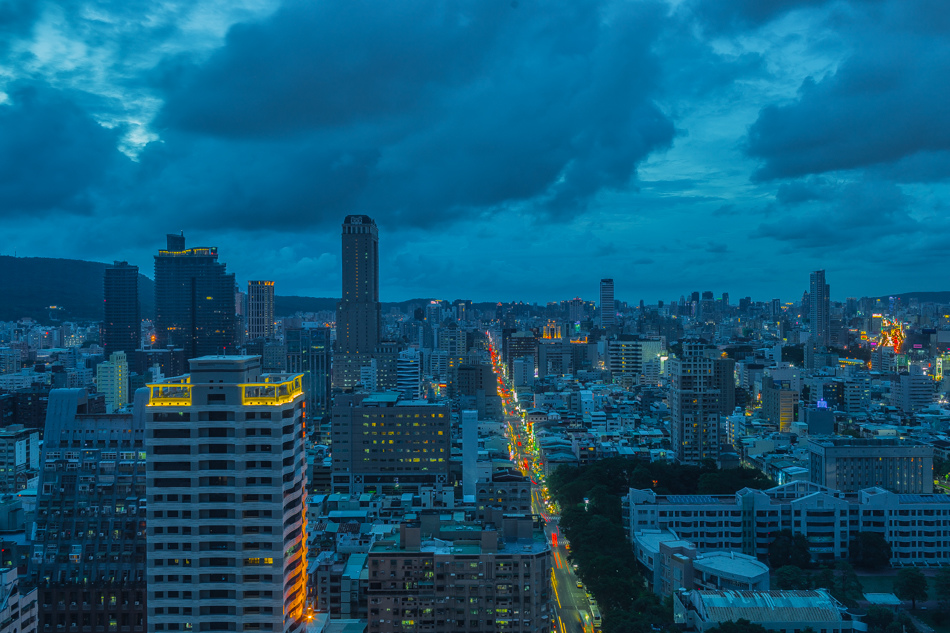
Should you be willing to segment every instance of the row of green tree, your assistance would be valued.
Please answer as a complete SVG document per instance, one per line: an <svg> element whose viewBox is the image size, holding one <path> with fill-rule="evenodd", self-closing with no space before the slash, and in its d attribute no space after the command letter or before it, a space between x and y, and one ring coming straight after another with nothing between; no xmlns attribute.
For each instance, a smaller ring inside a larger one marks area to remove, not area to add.
<svg viewBox="0 0 950 633"><path fill-rule="evenodd" d="M643 462L619 457L597 461L582 467L561 466L548 479L549 487L559 495L564 507L581 503L592 489L602 486L617 497L626 495L630 488L651 489L658 494L731 494L746 487L758 489L773 487L776 483L756 469L742 468L719 470L714 461L708 460L700 466L681 465L664 462Z"/></svg>

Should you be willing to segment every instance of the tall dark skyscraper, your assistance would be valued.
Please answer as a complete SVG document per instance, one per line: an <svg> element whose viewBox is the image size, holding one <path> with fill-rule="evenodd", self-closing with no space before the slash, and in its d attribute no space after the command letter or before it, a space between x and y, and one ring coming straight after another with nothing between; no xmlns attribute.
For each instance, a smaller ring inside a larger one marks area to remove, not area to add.
<svg viewBox="0 0 950 633"><path fill-rule="evenodd" d="M184 349L187 358L228 353L233 349L235 342L235 276L227 273L225 264L218 262L217 248L212 247L186 248L184 235L169 234L167 238L167 250L160 250L155 260L156 346L173 345Z"/></svg>
<svg viewBox="0 0 950 633"><path fill-rule="evenodd" d="M287 371L303 374L303 382L308 415L315 418L330 411L330 390L331 352L330 329L325 327L288 328L284 333L287 355Z"/></svg>
<svg viewBox="0 0 950 633"><path fill-rule="evenodd" d="M616 312L614 301L614 279L601 279L600 286L600 292L601 326L606 329L614 325Z"/></svg>
<svg viewBox="0 0 950 633"><path fill-rule="evenodd" d="M138 293L138 268L122 261L106 268L104 275L104 317L101 329L101 338L106 357L115 352L122 351L131 359L135 350L141 347L140 340L141 323Z"/></svg>
<svg viewBox="0 0 950 633"><path fill-rule="evenodd" d="M810 274L809 309L811 336L815 343L821 346L829 346L831 337L830 302L830 288L825 279L825 270L818 270Z"/></svg>
<svg viewBox="0 0 950 633"><path fill-rule="evenodd" d="M360 367L370 361L380 342L381 330L381 312L379 296L378 228L373 219L363 215L351 215L346 217L342 226L342 299L337 305L336 327L337 337L333 365L333 386L346 389L354 387L360 380Z"/></svg>

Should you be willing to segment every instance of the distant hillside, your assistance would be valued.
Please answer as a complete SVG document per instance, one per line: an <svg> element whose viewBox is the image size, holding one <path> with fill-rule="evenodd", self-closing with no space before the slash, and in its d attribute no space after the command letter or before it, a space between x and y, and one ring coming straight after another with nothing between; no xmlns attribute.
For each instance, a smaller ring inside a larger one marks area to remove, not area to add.
<svg viewBox="0 0 950 633"><path fill-rule="evenodd" d="M275 296L275 316L280 317L290 316L298 312L304 312L335 311L339 298L290 296ZM432 299L412 299L400 302L381 302L382 312L388 312L391 308L396 308L403 312L407 311L410 305L416 305L421 306L429 303Z"/></svg>
<svg viewBox="0 0 950 633"><path fill-rule="evenodd" d="M11 321L27 316L45 324L59 320L100 320L102 316L104 263L79 260L46 258L32 258L0 256L0 320ZM140 273L139 278L139 291L143 317L151 317L154 312L154 288L152 280ZM58 310L51 310L49 306L56 306Z"/></svg>
<svg viewBox="0 0 950 633"><path fill-rule="evenodd" d="M299 312L305 313L310 312L331 311L335 310L338 299L334 298L323 298L292 296L283 296L277 295L275 298L275 315L279 317L289 316Z"/></svg>
<svg viewBox="0 0 950 633"><path fill-rule="evenodd" d="M294 296L275 296L275 316L280 317L290 316L298 312L304 312L335 311L339 299L322 297L322 298ZM432 298L415 298L398 302L381 302L382 312L387 313L394 308L402 312L408 312L411 306L422 307L431 302ZM485 303L474 303L473 307L477 310L493 309L496 304L489 302Z"/></svg>

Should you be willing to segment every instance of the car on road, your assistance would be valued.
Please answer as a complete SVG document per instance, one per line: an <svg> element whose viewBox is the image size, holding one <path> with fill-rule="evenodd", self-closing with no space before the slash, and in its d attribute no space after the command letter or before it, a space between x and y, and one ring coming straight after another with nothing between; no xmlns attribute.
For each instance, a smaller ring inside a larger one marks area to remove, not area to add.
<svg viewBox="0 0 950 633"><path fill-rule="evenodd" d="M584 586L582 582L583 581L578 580L576 583L577 588L583 588Z"/></svg>

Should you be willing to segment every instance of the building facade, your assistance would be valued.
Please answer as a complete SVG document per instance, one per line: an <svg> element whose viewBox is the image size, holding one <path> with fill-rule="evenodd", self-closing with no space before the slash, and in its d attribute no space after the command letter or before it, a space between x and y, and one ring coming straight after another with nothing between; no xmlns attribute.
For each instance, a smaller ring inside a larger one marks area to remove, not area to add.
<svg viewBox="0 0 950 633"><path fill-rule="evenodd" d="M402 523L398 540L382 540L374 544L368 556L368 633L392 633L409 630L449 630L462 632L509 631L516 633L546 633L551 631L550 584L550 549L543 535L534 533L530 517L506 517L499 529L473 524L444 523L431 525L424 516L420 523Z"/></svg>
<svg viewBox="0 0 950 633"><path fill-rule="evenodd" d="M262 339L273 339L275 334L274 293L274 281L267 281L257 280L248 282L247 305L247 331L249 340Z"/></svg>
<svg viewBox="0 0 950 633"><path fill-rule="evenodd" d="M279 631L291 633L303 630L306 574L306 472L303 419L304 397L302 374L262 374L259 356L209 356L190 360L191 374L149 386L147 420L149 536L148 565L149 631L189 630L200 631Z"/></svg>
<svg viewBox="0 0 950 633"><path fill-rule="evenodd" d="M105 396L106 413L113 413L123 408L129 402L129 367L125 352L118 351L110 355L109 360L97 365L97 390Z"/></svg>
<svg viewBox="0 0 950 633"><path fill-rule="evenodd" d="M410 348L400 352L397 361L397 390L403 398L410 400L421 399L424 395L422 377L422 356L418 349Z"/></svg>
<svg viewBox="0 0 950 633"><path fill-rule="evenodd" d="M793 482L767 490L744 489L733 495L656 495L653 491L632 489L624 501L624 522L633 543L637 531L650 529L673 530L679 538L693 542L699 551L738 551L767 561L769 546L779 532L784 529L806 536L813 561L828 562L847 557L851 542L861 532L873 531L881 534L892 547L891 565L937 565L950 563L950 495L897 494L880 488L868 488L855 493L844 493L807 482Z"/></svg>
<svg viewBox="0 0 950 633"><path fill-rule="evenodd" d="M820 485L845 492L855 492L863 488L880 487L897 493L914 494L929 494L933 492L933 447L916 441L893 438L863 439L831 436L810 438L807 445L810 462L810 480Z"/></svg>
<svg viewBox="0 0 950 633"><path fill-rule="evenodd" d="M810 273L809 308L811 338L818 346L827 347L831 342L830 287L826 282L824 269Z"/></svg>
<svg viewBox="0 0 950 633"><path fill-rule="evenodd" d="M615 325L616 317L616 312L614 300L614 279L601 279L600 284L600 312L601 328L608 329Z"/></svg>
<svg viewBox="0 0 950 633"><path fill-rule="evenodd" d="M451 432L451 412L448 405L400 399L398 393L340 394L335 398L331 416L332 457L333 463L332 488L334 492L356 493L371 490L388 493L426 485L448 485Z"/></svg>
<svg viewBox="0 0 950 633"><path fill-rule="evenodd" d="M213 247L186 248L184 235L169 234L167 238L167 249L159 251L155 258L155 294L156 316L155 325L156 347L181 347L189 359L209 354L222 354L230 352L235 347L236 331L235 278L226 272L226 266L218 261L217 249Z"/></svg>
<svg viewBox="0 0 950 633"><path fill-rule="evenodd" d="M89 402L83 389L55 389L51 391L45 427L28 584L37 585L41 631L60 629L81 632L105 631L114 626L132 632L146 631L146 489L145 408L148 393L138 390L132 412L112 415L87 413Z"/></svg>
<svg viewBox="0 0 950 633"><path fill-rule="evenodd" d="M0 427L0 494L12 494L25 489L30 479L38 474L40 461L39 436L39 431L17 424Z"/></svg>
<svg viewBox="0 0 950 633"><path fill-rule="evenodd" d="M381 340L381 312L379 298L378 228L373 219L362 215L351 215L346 217L342 226L342 298L337 306L336 329L337 335L333 371L333 386L344 389L353 389L360 381L360 367L371 359Z"/></svg>
<svg viewBox="0 0 950 633"><path fill-rule="evenodd" d="M671 412L671 431L672 447L678 461L682 463L697 464L706 459L715 459L719 457L721 440L720 425L720 391L715 387L714 374L714 359L707 356L705 343L697 340L685 339L682 344L682 356L670 360L671 389L669 397Z"/></svg>
<svg viewBox="0 0 950 633"><path fill-rule="evenodd" d="M607 344L607 362L608 368L615 379L619 376L626 375L637 377L644 373L644 362L660 355L663 350L662 340L649 340L635 339L628 335L624 335L619 338L609 340Z"/></svg>
<svg viewBox="0 0 950 633"><path fill-rule="evenodd" d="M332 348L329 327L303 327L290 329L284 332L287 359L286 366L288 373L304 373L304 389L307 400L307 410L310 417L320 416L329 412L331 397L331 374Z"/></svg>
<svg viewBox="0 0 950 633"><path fill-rule="evenodd" d="M140 306L138 294L138 268L123 261L107 267L104 273L104 316L101 328L101 341L106 354L120 351L131 357L135 351L141 347L141 327Z"/></svg>

